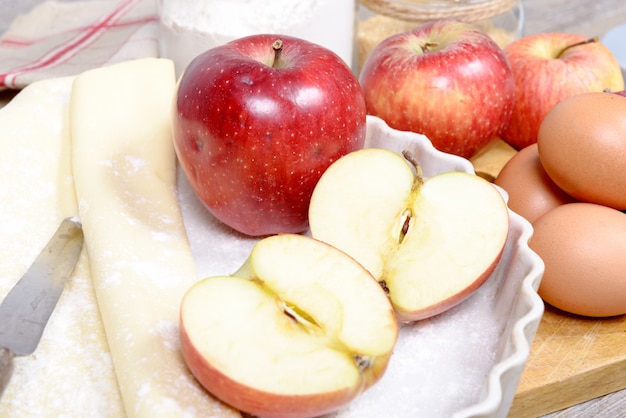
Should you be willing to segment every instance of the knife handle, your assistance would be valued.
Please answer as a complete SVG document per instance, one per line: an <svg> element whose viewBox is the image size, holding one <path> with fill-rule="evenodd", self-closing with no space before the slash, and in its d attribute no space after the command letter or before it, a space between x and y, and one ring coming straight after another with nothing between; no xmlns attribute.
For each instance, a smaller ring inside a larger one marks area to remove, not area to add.
<svg viewBox="0 0 626 418"><path fill-rule="evenodd" d="M0 347L0 399L5 389L8 384L12 374L14 366L13 363L13 355L12 351L6 348Z"/></svg>

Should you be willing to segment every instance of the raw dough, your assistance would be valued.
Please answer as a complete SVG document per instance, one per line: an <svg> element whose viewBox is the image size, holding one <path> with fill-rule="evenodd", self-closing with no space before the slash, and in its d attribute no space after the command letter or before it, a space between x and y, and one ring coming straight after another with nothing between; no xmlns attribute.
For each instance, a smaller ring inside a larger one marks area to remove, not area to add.
<svg viewBox="0 0 626 418"><path fill-rule="evenodd" d="M37 82L25 88L7 105L0 110L0 252L0 300L4 297L25 271L54 232L63 218L77 214L70 158L69 105L72 77ZM32 356L16 357L13 377L0 402L0 417L21 418L32 418L56 416L93 417L120 417L124 413L91 281L89 264L84 250L48 323L38 347Z"/></svg>
<svg viewBox="0 0 626 418"><path fill-rule="evenodd" d="M174 66L171 60L149 58L132 61L88 71L76 77L71 98L71 126L75 183L80 215L83 225L96 293L127 415L131 417L236 416L240 415L208 395L191 376L179 353L178 328L178 311L183 294L197 279L194 260L188 243L176 194L176 160L170 129L170 115L175 84Z"/></svg>

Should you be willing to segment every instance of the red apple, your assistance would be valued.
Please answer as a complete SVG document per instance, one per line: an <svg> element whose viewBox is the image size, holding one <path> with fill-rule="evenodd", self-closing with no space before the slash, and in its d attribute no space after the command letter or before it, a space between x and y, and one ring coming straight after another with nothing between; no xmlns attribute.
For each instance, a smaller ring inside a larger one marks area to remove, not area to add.
<svg viewBox="0 0 626 418"><path fill-rule="evenodd" d="M328 49L304 40L286 36L261 34L242 38L202 53L191 62L180 79L176 95L173 122L174 143L179 161L195 193L214 216L237 231L254 236L305 231L308 225L307 215L310 196L320 176L330 164L344 154L362 148L365 140L366 114L363 94L357 79L342 59Z"/></svg>
<svg viewBox="0 0 626 418"><path fill-rule="evenodd" d="M445 20L428 24L407 32L389 37L378 45L367 59L360 74L360 81L364 90L368 113L381 117L393 128L425 134L439 150L469 158L477 154L495 140L509 121L514 102L515 86L511 71L500 47L487 35L472 25L450 20Z"/></svg>
<svg viewBox="0 0 626 418"><path fill-rule="evenodd" d="M609 49L594 38L589 39L581 35L562 33L542 33L521 38L508 46L505 51L516 80L516 101L510 124L503 135L503 139L516 149L521 149L536 142L540 124L546 114L555 104L568 97L580 93L606 90L616 91L624 89L624 82L618 61Z"/></svg>

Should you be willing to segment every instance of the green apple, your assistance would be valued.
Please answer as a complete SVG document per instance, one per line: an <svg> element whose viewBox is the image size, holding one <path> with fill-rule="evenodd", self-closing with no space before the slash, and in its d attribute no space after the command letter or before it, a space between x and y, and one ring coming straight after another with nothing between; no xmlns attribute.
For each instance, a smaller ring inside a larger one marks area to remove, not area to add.
<svg viewBox="0 0 626 418"><path fill-rule="evenodd" d="M499 191L487 181L473 174L461 172L447 172L423 179L417 164L411 164L398 153L383 149L367 148L347 155L333 163L322 176L313 193L309 210L309 219L312 236L344 251L361 263L388 291L390 299L399 319L403 321L413 321L436 315L458 304L486 281L499 261L508 235L509 217L506 203Z"/></svg>
<svg viewBox="0 0 626 418"><path fill-rule="evenodd" d="M181 345L183 357L192 373L207 390L223 401L250 414L266 417L294 417L317 416L337 409L349 402L380 379L386 369L398 336L398 323L388 298L378 282L356 261L336 248L309 237L292 234L272 236L259 241L242 267L231 276L218 276L201 280L186 293L181 306Z"/></svg>

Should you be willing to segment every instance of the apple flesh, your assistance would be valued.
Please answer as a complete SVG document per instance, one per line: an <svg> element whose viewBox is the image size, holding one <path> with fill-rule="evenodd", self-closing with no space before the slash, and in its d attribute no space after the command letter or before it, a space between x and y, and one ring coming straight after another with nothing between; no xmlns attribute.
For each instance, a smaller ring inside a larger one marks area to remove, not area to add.
<svg viewBox="0 0 626 418"><path fill-rule="evenodd" d="M624 89L624 81L618 61L610 50L596 39L574 34L553 32L526 36L511 43L505 49L505 53L510 63L516 83L516 96L514 108L510 123L501 138L518 150L537 142L537 136L540 124L547 113L559 102L568 97L585 92L600 92L606 90L616 91Z"/></svg>
<svg viewBox="0 0 626 418"><path fill-rule="evenodd" d="M475 156L492 145L509 122L514 103L515 83L502 49L487 35L472 25L456 21L445 20L428 24L407 32L391 36L379 44L366 59L359 78L364 91L368 113L380 117L395 129L420 133L428 137L437 149L467 158Z"/></svg>
<svg viewBox="0 0 626 418"><path fill-rule="evenodd" d="M364 98L358 80L340 57L324 47L293 37L272 35L253 35L210 49L193 60L182 75L177 88L173 121L173 134L178 159L196 195L216 218L239 232L253 236L306 231L309 197L317 181L328 165L344 154L362 147L365 139L366 117Z"/></svg>
<svg viewBox="0 0 626 418"><path fill-rule="evenodd" d="M387 150L370 148L354 152L342 158L329 167L320 180L312 196L309 216L312 236L344 251L361 263L388 291L390 299L399 319L403 321L414 321L436 315L458 304L486 281L499 261L507 238L509 221L507 206L502 196L493 185L476 175L460 172L448 172L424 179L398 154Z"/></svg>
<svg viewBox="0 0 626 418"><path fill-rule="evenodd" d="M181 345L183 357L192 373L207 390L223 401L245 412L262 417L294 417L317 416L340 408L380 379L386 369L398 336L398 323L385 292L367 271L353 259L335 248L306 236L285 234L265 238L256 244L244 265L231 276L212 277L198 282L185 294L181 307Z"/></svg>

